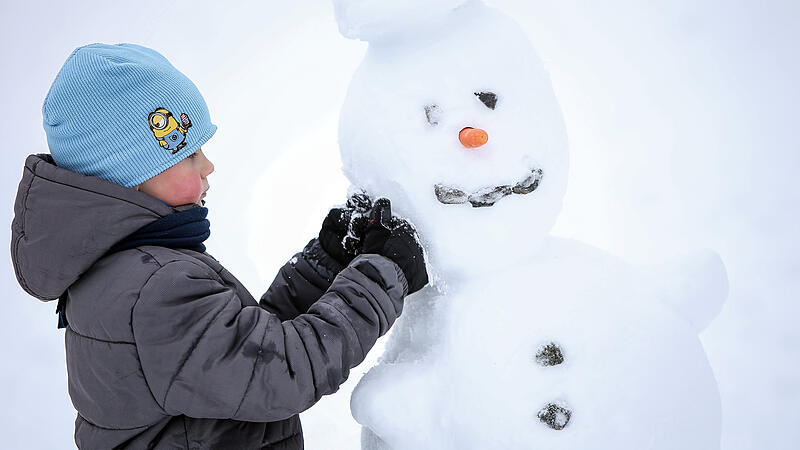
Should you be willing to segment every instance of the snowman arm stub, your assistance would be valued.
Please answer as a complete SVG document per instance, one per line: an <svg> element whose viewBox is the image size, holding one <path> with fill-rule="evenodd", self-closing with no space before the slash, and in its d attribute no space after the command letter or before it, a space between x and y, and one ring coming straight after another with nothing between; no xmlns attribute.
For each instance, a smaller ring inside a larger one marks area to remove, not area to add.
<svg viewBox="0 0 800 450"><path fill-rule="evenodd" d="M650 267L646 276L650 280L649 284L657 289L659 298L674 312L688 321L697 332L704 330L719 313L727 298L729 287L726 267L718 254L712 250L706 249L681 256Z"/></svg>

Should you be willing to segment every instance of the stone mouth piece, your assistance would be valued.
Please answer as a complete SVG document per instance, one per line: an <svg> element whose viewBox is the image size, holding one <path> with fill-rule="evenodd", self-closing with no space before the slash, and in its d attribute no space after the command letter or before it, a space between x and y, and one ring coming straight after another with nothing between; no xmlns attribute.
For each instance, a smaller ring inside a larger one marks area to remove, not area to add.
<svg viewBox="0 0 800 450"><path fill-rule="evenodd" d="M480 188L471 193L466 192L460 188L439 183L434 186L434 190L437 200L443 204L460 204L469 203L475 208L492 206L501 199L509 195L516 194L526 195L536 190L540 184L543 177L543 171L539 168L532 168L523 179L513 184L507 184Z"/></svg>

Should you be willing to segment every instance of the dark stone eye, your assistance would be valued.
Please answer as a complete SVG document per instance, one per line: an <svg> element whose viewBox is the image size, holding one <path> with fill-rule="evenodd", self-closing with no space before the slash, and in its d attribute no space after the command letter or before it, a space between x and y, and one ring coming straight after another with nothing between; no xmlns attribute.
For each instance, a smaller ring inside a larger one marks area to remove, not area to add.
<svg viewBox="0 0 800 450"><path fill-rule="evenodd" d="M435 126L439 124L439 117L441 113L440 108L436 104L425 106L425 112L427 120L429 124Z"/></svg>
<svg viewBox="0 0 800 450"><path fill-rule="evenodd" d="M484 105L490 109L495 110L497 102L497 97L495 93L489 92L476 92L475 94L478 98Z"/></svg>

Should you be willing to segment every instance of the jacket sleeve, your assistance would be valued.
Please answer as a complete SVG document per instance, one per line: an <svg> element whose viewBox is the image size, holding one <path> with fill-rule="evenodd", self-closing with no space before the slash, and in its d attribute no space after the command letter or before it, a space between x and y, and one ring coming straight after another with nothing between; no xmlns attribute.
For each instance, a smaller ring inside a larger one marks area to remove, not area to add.
<svg viewBox="0 0 800 450"><path fill-rule="evenodd" d="M143 373L155 400L167 414L204 418L225 418L246 421L268 422L288 418L310 407L324 395L334 392L347 379L350 369L360 363L378 338L386 332L401 312L408 285L399 267L381 255L360 255L335 278L331 286L308 311L292 320L282 322L277 316L257 306L243 306L236 292L222 283L210 269L189 261L176 261L167 264L154 273L142 289L132 316L132 326Z"/></svg>
<svg viewBox="0 0 800 450"><path fill-rule="evenodd" d="M331 284L336 276L344 267L327 254L321 247L317 239L312 239L301 252L293 256L279 271L271 285L261 298L260 306L276 315L282 320L292 319L305 312L322 296Z"/></svg>

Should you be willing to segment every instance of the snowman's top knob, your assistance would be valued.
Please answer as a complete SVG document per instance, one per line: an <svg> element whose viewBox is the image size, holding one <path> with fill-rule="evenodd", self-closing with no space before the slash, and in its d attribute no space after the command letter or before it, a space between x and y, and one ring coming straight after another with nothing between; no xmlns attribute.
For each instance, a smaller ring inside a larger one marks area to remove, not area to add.
<svg viewBox="0 0 800 450"><path fill-rule="evenodd" d="M406 0L398 1L376 0L333 0L335 13L341 35L348 38L369 41L378 40L383 37L393 35L411 33L420 25L433 22L445 16L460 6L468 2L475 2L481 0Z"/></svg>

